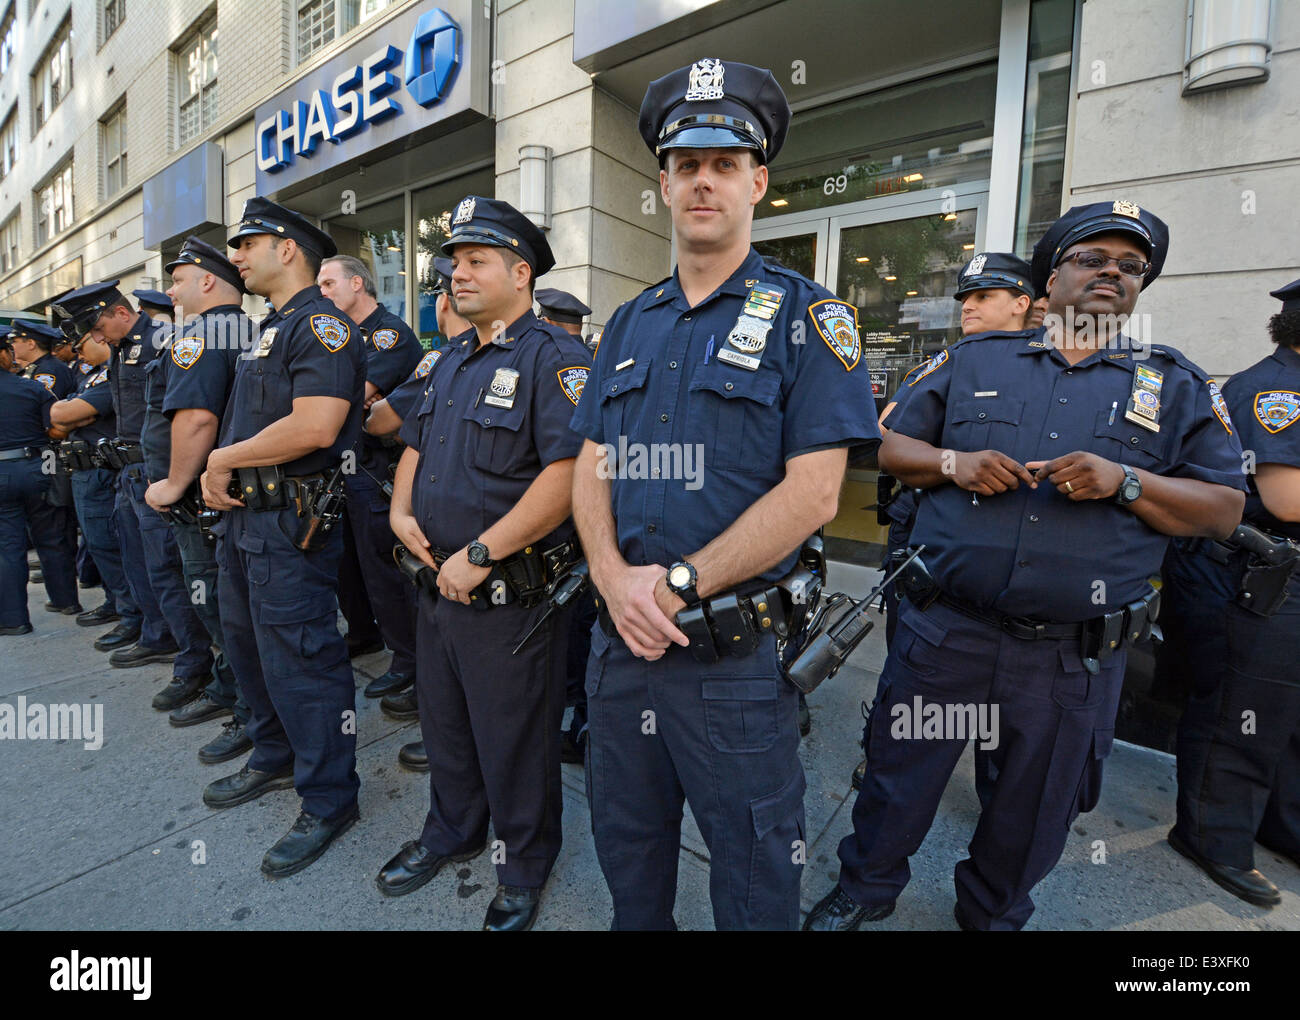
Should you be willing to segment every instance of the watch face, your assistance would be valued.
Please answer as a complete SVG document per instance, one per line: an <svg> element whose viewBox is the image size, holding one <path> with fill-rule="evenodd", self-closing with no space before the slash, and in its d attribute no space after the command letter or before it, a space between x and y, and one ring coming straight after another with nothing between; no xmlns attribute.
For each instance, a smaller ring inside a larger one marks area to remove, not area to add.
<svg viewBox="0 0 1300 1020"><path fill-rule="evenodd" d="M478 543L472 543L468 549L467 558L475 565L481 565L486 556L486 551L485 547Z"/></svg>
<svg viewBox="0 0 1300 1020"><path fill-rule="evenodd" d="M690 572L689 568L683 565L675 566L669 573L668 580L670 585L676 588L680 588L686 586L690 583Z"/></svg>

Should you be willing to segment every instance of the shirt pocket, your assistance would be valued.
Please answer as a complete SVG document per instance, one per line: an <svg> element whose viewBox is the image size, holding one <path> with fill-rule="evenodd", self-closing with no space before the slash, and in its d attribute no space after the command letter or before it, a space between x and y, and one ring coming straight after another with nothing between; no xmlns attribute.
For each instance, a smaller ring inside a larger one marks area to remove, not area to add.
<svg viewBox="0 0 1300 1020"><path fill-rule="evenodd" d="M949 418L948 437L944 443L962 452L974 452L986 449L994 449L1005 453L1013 448L1023 413L1024 403L1023 399L1004 397L966 399L952 402Z"/></svg>
<svg viewBox="0 0 1300 1020"><path fill-rule="evenodd" d="M523 428L525 417L524 394L516 393L516 406L509 408L499 408L480 403L479 407L472 407L464 413L463 418L468 424L466 428L467 459L475 468L495 475L515 475L527 464L530 444L529 433Z"/></svg>
<svg viewBox="0 0 1300 1020"><path fill-rule="evenodd" d="M1097 454L1109 460L1155 472L1166 463L1167 453L1171 439L1168 434L1154 432L1123 417L1123 412L1117 409L1113 415L1110 409L1097 412L1094 434L1098 441L1094 449Z"/></svg>
<svg viewBox="0 0 1300 1020"><path fill-rule="evenodd" d="M780 453L783 441L781 409L778 402L782 379L780 372L762 367L752 372L717 363L701 368L689 385L689 403L685 440L703 444L706 465L713 469L748 474L760 474L772 470L771 450Z"/></svg>
<svg viewBox="0 0 1300 1020"><path fill-rule="evenodd" d="M619 438L632 431L628 441L635 441L642 438L638 427L648 400L647 383L652 359L646 358L601 380L600 387L600 406L599 410L604 443L617 447Z"/></svg>

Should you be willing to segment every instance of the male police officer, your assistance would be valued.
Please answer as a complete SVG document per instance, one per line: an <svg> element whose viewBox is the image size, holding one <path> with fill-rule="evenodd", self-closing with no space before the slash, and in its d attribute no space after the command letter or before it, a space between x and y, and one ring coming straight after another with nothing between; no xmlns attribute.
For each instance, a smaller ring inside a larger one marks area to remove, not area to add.
<svg viewBox="0 0 1300 1020"><path fill-rule="evenodd" d="M437 593L420 592L418 680L421 726L430 767L431 804L420 840L406 843L377 875L381 892L400 896L426 883L448 860L469 860L485 847L489 816L503 848L495 858L500 884L484 921L484 930L524 930L530 927L561 842L559 726L563 710L567 613L555 613L543 624L545 583L576 557L569 518L573 462L580 443L567 426L586 381L590 361L581 343L557 328L541 324L532 312L533 282L555 264L547 239L533 223L505 202L470 195L457 206L443 250L451 254L457 309L476 329L444 352L427 378L427 391L415 415L405 419L401 435L407 446L399 464L391 513L394 532L411 553L437 572Z"/></svg>
<svg viewBox="0 0 1300 1020"><path fill-rule="evenodd" d="M1179 727L1177 822L1167 837L1172 847L1198 865L1219 885L1246 901L1267 907L1280 902L1280 892L1254 865L1253 843L1257 841L1300 865L1300 573L1293 564L1272 567L1240 545L1201 540L1173 542L1162 572L1166 602L1165 650L1191 680L1191 693ZM1300 280L1271 293L1283 306L1268 322L1275 352L1227 381L1222 397L1252 470L1243 521L1294 557L1283 541L1300 542L1300 420ZM1269 593L1284 596L1280 605L1268 604Z"/></svg>
<svg viewBox="0 0 1300 1020"><path fill-rule="evenodd" d="M593 633L588 678L588 770L597 853L614 901L614 928L672 928L683 799L688 801L711 853L711 901L718 929L795 927L804 835L804 776L798 758L797 691L780 678L775 639L788 606L776 583L794 567L801 543L835 515L849 446L878 440L853 306L786 268L766 263L749 244L753 209L766 193L769 163L783 145L792 113L770 71L708 58L650 83L640 110L640 134L660 161L661 194L671 212L679 256L678 272L617 310L604 330L600 353L572 427L587 439L575 469L575 515L594 584L609 615ZM647 468L645 453L682 450L677 462Z"/></svg>
<svg viewBox="0 0 1300 1020"><path fill-rule="evenodd" d="M113 352L109 345L85 335L75 345L79 357L91 370L79 377L75 395L55 403L51 409L51 422L69 433L65 462L69 467L75 507L88 548L101 574L105 592L104 604L76 618L79 625L88 626L121 620L120 626L138 632L142 615L131 596L122 559L122 549L114 516L115 473L105 465L97 449L100 440L111 440L116 433L108 364Z"/></svg>
<svg viewBox="0 0 1300 1020"><path fill-rule="evenodd" d="M1149 584L1171 535L1228 535L1243 505L1239 452L1209 378L1177 351L1163 346L1136 349L1120 332L1139 295L1164 265L1168 233L1163 221L1127 201L1073 208L1053 225L1034 253L1048 265L1048 330L984 335L942 352L911 378L881 448L881 463L906 484L926 489L912 539L926 546L925 563L903 583L907 596L865 735L869 769L853 811L854 831L840 843L840 883L810 912L805 928L848 931L888 915L909 877L908 858L923 841L953 767L975 727L963 725L984 712L983 733L997 771L993 794L956 875L958 926L972 929L1019 930L1034 910L1030 892L1058 861L1074 818L1097 804L1103 759L1110 751L1127 647L1148 628L1155 593Z"/></svg>
<svg viewBox="0 0 1300 1020"><path fill-rule="evenodd" d="M539 318L550 324L555 325L581 340L583 339L582 324L584 317L591 314L592 310L573 294L554 288L539 288L535 296L539 311Z"/></svg>
<svg viewBox="0 0 1300 1020"><path fill-rule="evenodd" d="M415 604L408 585L391 556L396 541L389 523L389 502L381 487L388 482L394 448L399 456L401 445L364 434L356 452L357 470L346 477L348 497L346 516L351 530L366 594L383 638L393 654L388 671L368 684L362 694L376 699L415 685ZM358 325L364 347L366 372L365 401L367 407L399 386L412 372L424 353L411 327L376 300L375 282L364 262L351 256L340 255L323 261L317 281L323 295Z"/></svg>
<svg viewBox="0 0 1300 1020"><path fill-rule="evenodd" d="M134 289L131 294L136 298L141 309L156 321L171 323L174 318L174 307L172 299L167 294L157 290L149 289Z"/></svg>
<svg viewBox="0 0 1300 1020"><path fill-rule="evenodd" d="M321 260L337 253L333 239L302 216L260 197L246 201L240 224L228 243L248 291L266 297L275 310L262 320L257 344L241 358L218 441L200 481L207 506L228 511L218 528L219 600L227 652L251 715L246 729L254 751L240 772L208 785L203 800L212 808L226 808L293 784L302 798L302 811L292 827L263 857L262 872L278 878L307 868L358 818L354 682L346 645L336 626L338 569L342 535L328 518L345 452L356 445L362 412L364 369L355 327L314 285ZM228 494L232 478L237 482L238 501Z"/></svg>
<svg viewBox="0 0 1300 1020"><path fill-rule="evenodd" d="M105 449L118 476L115 514L124 568L132 597L142 616L138 633L122 627L94 642L98 650L113 650L109 664L120 669L175 659L178 651L175 633L188 638L187 659L174 668L179 675L206 674L212 662L180 574L179 559L165 522L144 502L145 478L140 436L144 420L146 371L161 350L171 328L134 311L117 288L118 280L109 280L67 292L53 307L63 320L59 326L66 336L78 337L87 334L115 349L108 370L117 430L116 441Z"/></svg>
<svg viewBox="0 0 1300 1020"><path fill-rule="evenodd" d="M249 715L247 704L240 698L220 619L218 572L214 541L200 524L199 513L205 509L198 497L198 478L214 445L231 390L240 353L252 349L257 329L239 304L245 291L238 271L220 251L196 237L189 237L176 258L164 267L173 277L169 293L179 305L183 318L166 350L151 369L146 420L142 436L152 483L144 495L150 507L167 516L176 540L187 587L195 594L191 601L216 650L212 674L155 699L154 707L170 711L169 724L182 727L233 714L216 739L198 750L199 761L209 765L232 759L252 747L245 730Z"/></svg>

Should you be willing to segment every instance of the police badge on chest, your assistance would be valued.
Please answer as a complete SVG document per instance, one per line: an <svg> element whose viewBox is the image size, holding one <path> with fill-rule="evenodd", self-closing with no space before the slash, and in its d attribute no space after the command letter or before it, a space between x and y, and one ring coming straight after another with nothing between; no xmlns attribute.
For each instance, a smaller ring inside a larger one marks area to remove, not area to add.
<svg viewBox="0 0 1300 1020"><path fill-rule="evenodd" d="M520 375L519 371L509 368L497 368L489 387L489 394L484 398L484 402L491 406L508 409L513 407Z"/></svg>
<svg viewBox="0 0 1300 1020"><path fill-rule="evenodd" d="M767 336L773 325L773 321L784 296L784 291L779 288L758 284L753 286L738 317L717 357L721 361L755 372L761 364L761 356L767 342Z"/></svg>

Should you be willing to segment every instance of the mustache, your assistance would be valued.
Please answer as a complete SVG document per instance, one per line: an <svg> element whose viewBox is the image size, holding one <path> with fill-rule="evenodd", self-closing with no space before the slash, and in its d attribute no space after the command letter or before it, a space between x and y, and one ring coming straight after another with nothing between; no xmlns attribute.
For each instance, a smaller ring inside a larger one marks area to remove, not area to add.
<svg viewBox="0 0 1300 1020"><path fill-rule="evenodd" d="M1126 296L1126 290L1123 284L1119 281L1101 280L1095 280L1084 288L1085 292L1093 290L1098 287L1103 286L1107 287L1116 291L1118 296L1122 297Z"/></svg>

